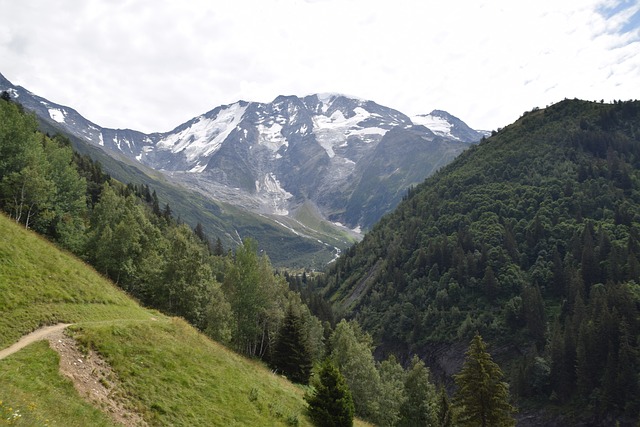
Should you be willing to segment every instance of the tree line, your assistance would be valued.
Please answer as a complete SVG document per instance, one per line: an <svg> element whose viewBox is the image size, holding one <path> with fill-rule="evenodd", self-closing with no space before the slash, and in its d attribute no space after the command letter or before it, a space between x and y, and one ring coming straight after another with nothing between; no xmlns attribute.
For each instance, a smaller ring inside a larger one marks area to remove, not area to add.
<svg viewBox="0 0 640 427"><path fill-rule="evenodd" d="M375 362L371 352L371 337L360 328L356 321L349 322L342 320L333 332L329 344L331 351L327 359L317 367L311 382L314 387L304 398L308 401L311 418L320 426L351 426L354 414L379 426L436 426L440 427L463 426L515 426L515 407L511 405L508 385L504 380L502 370L493 360L481 336L477 333L470 343L463 366L455 377L456 389L452 400L443 385L438 390L432 381L430 370L417 356L413 357L408 367L404 369L393 355L381 362Z"/></svg>

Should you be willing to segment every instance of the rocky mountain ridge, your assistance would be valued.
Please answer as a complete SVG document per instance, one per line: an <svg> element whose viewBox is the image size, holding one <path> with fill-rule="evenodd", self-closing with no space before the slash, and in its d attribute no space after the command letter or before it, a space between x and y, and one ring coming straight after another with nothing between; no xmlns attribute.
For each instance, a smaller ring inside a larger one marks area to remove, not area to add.
<svg viewBox="0 0 640 427"><path fill-rule="evenodd" d="M215 200L227 202L266 216L295 218L300 207L308 207L336 226L358 232L368 229L383 215L395 207L409 186L417 184L485 135L470 128L460 120L443 111L436 110L429 114L411 118L396 110L365 100L337 94L319 94L302 97L280 96L270 103L240 101L218 107L183 124L168 132L147 134L133 130L103 128L89 121L71 108L53 103L9 82L0 75L0 91L6 91L26 108L63 130L111 153L117 153L165 174L168 178Z"/></svg>

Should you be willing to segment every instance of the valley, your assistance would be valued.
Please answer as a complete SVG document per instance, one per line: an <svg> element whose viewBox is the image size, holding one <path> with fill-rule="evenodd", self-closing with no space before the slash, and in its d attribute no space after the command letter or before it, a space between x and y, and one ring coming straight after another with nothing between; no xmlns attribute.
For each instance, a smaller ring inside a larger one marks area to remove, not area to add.
<svg viewBox="0 0 640 427"><path fill-rule="evenodd" d="M378 425L414 425L420 420L447 425L488 416L500 425L635 425L640 414L639 357L640 294L639 163L640 106L638 101L595 102L566 99L549 107L525 112L517 121L467 146L459 153L442 134L453 134L457 122L439 111L415 120L433 126L433 131L393 113L361 133L358 128L379 113L377 103L338 96L283 97L272 104L223 106L181 128L173 139L144 140L147 147L159 145L174 170L138 164L153 148L137 152L132 140L113 157L97 146L36 130L55 129L51 122L24 112L22 107L3 94L0 139L0 199L3 239L0 249L1 347L7 348L25 334L46 325L68 323L67 334L82 348L97 352L113 370L130 406L151 425L220 425L301 425L321 418L314 405L328 402L316 398L330 383L349 396L341 410ZM38 422L50 414L66 421L76 415L57 411L48 401L51 392L62 395L81 412L79 424L111 425L104 413L78 399L54 368L55 354L43 343L34 343L0 361L0 379L11 397ZM189 225L146 182L117 181L86 153L94 153L121 176L154 178L159 190L180 200L187 179L191 190L183 206L204 205L216 231ZM276 235L275 230L324 247L323 272L308 270L308 254L287 253L285 240L258 241L246 236ZM481 387L474 372L479 363L489 373L494 406L471 410L476 394L467 388ZM48 388L31 376L17 377L10 372L46 359ZM283 117L284 105L334 113L305 122L304 109ZM185 134L198 129L216 144L209 152ZM55 123L72 115L63 109L46 109ZM259 135L241 124L248 113L255 115ZM356 185L342 180L359 167L366 164ZM412 184L429 163L438 171L416 184ZM315 181L304 174L321 169L332 179ZM265 165L282 158L288 168L270 172ZM336 128L348 128L358 141L329 133ZM235 190L246 193L240 206L230 204ZM212 192L227 192L228 202L208 199ZM440 156L422 157L419 148L427 145ZM336 186L348 190L348 198L333 197ZM220 378L234 384L233 391L219 388ZM269 108L278 112L277 120L265 122ZM81 258L57 251L45 238ZM235 240L235 248L222 243L225 234ZM236 126L226 134L218 120ZM300 384L295 386L275 374L280 372ZM236 132L241 134L234 144L224 142ZM15 415L13 402L0 410ZM284 263L271 265L272 252ZM304 124L317 126L312 138ZM376 219L375 207L389 212ZM186 387L168 391L168 382ZM293 259L307 269L291 269ZM394 209L389 194L399 198ZM241 217L247 227L238 232ZM245 160L239 173L236 161Z"/></svg>

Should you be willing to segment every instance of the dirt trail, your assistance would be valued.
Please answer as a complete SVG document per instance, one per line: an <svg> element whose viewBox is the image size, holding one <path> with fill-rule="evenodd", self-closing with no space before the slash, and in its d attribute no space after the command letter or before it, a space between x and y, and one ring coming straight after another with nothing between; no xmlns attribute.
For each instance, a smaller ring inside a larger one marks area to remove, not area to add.
<svg viewBox="0 0 640 427"><path fill-rule="evenodd" d="M57 332L59 332L71 325L62 323L57 325L43 327L33 332L22 337L19 341L7 348L0 350L0 360L1 360L15 353L30 344L39 340L46 339L48 335Z"/></svg>
<svg viewBox="0 0 640 427"><path fill-rule="evenodd" d="M127 404L127 399L118 392L122 389L115 374L107 363L94 350L80 351L74 339L64 333L64 329L71 324L59 324L41 328L23 337L15 344L5 349L0 351L0 360L18 351L28 345L36 341L45 339L49 341L50 347L60 355L60 372L66 377L70 379L81 397L88 401L106 413L115 421L126 426L143 426L147 425L141 416Z"/></svg>

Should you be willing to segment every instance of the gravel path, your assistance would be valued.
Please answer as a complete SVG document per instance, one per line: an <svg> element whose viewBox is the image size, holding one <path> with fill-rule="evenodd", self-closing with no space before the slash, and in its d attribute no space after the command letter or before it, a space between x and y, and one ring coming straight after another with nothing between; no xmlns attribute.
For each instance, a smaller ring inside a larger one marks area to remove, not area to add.
<svg viewBox="0 0 640 427"><path fill-rule="evenodd" d="M0 360L5 358L12 354L13 354L30 344L36 341L47 339L48 335L64 330L67 327L71 325L62 323L57 325L43 327L29 334L22 337L19 341L7 348L0 350Z"/></svg>

